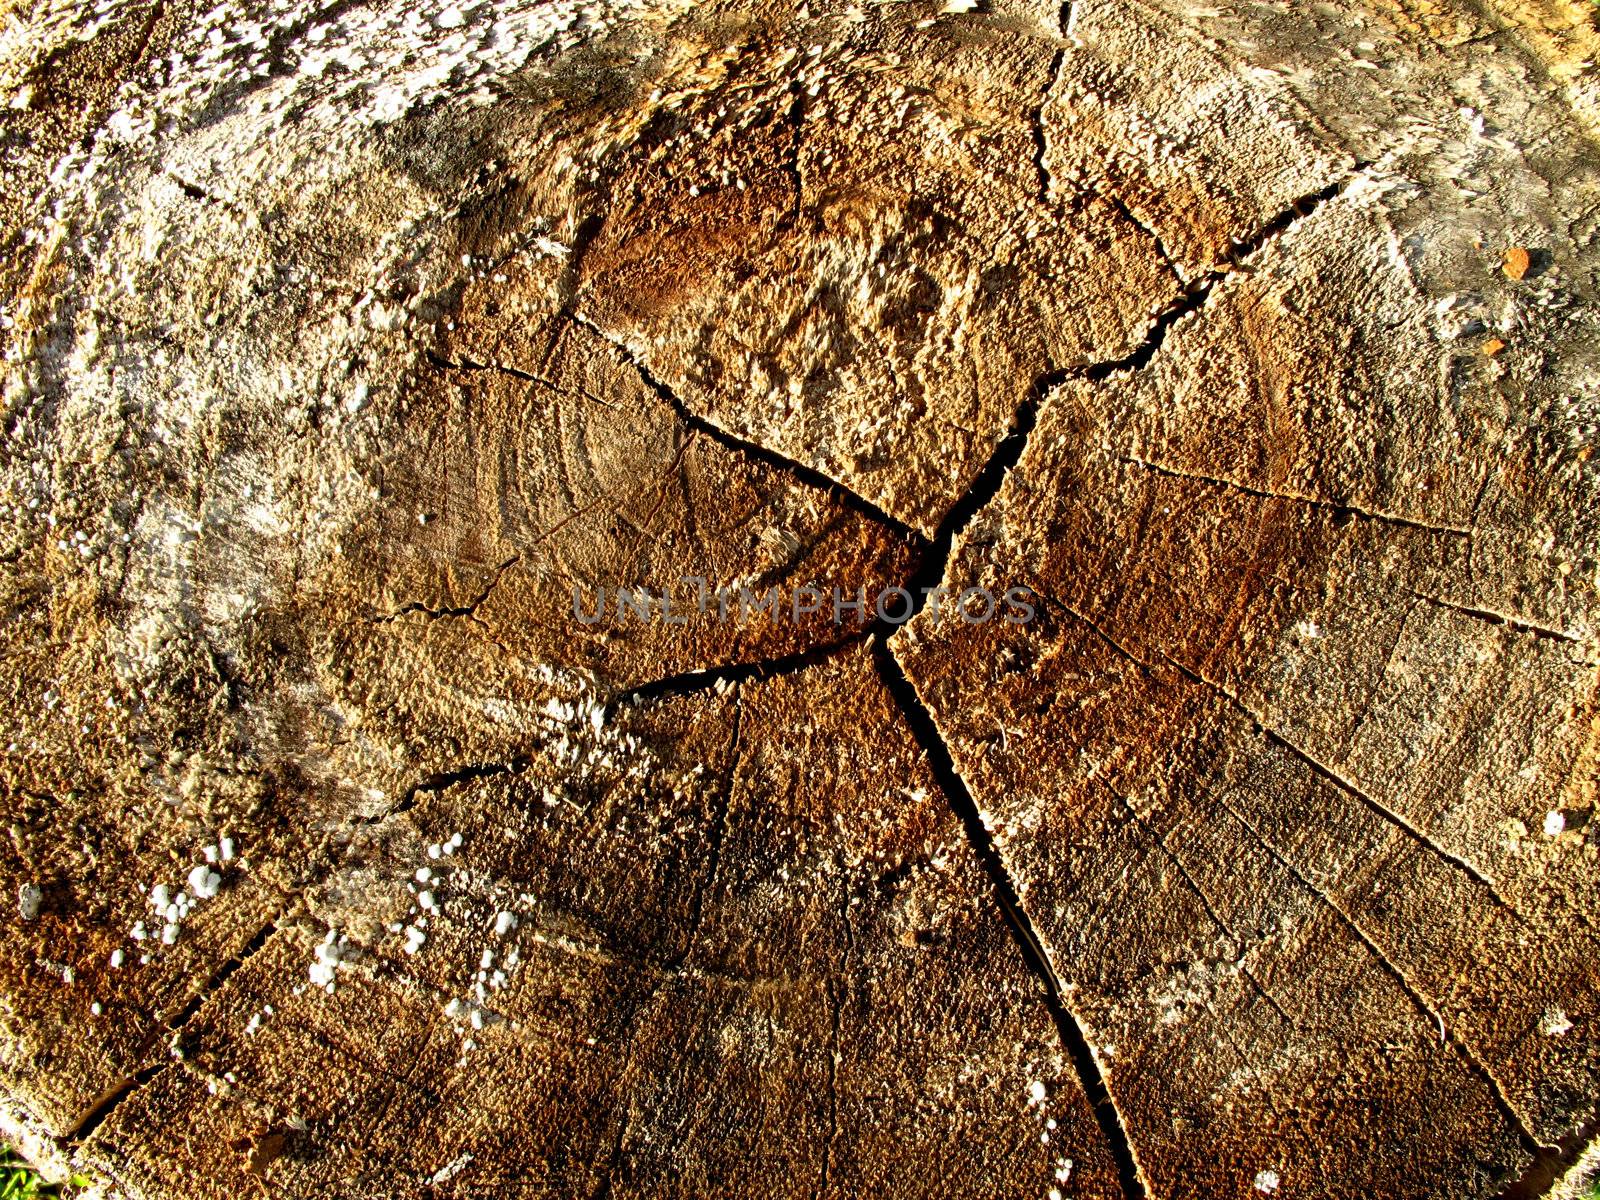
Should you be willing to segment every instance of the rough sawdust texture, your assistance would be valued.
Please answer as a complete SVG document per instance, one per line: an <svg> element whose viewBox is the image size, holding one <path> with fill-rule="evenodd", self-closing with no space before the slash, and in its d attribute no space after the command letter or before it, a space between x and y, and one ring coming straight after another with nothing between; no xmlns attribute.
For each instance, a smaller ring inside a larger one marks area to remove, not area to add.
<svg viewBox="0 0 1600 1200"><path fill-rule="evenodd" d="M1189 5L1171 2L770 4L158 5L0 4L0 322L7 346L0 490L0 783L10 834L0 849L0 1107L9 1135L127 1196L1482 1196L1538 1194L1592 1135L1600 1062L1597 624L1597 155L1594 6L1572 2ZM895 584L1031 588L1036 620L971 623L930 605L902 630L755 614L747 622L578 620L573 589L683 589L685 576L735 588L876 593Z"/></svg>

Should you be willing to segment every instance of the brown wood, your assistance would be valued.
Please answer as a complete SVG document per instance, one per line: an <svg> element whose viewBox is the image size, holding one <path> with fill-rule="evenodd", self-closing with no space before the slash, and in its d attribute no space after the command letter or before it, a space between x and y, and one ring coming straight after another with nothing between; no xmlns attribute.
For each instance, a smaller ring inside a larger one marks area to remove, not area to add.
<svg viewBox="0 0 1600 1200"><path fill-rule="evenodd" d="M0 865L0 1128L52 1168L88 1170L110 1196L1518 1197L1541 1194L1592 1138L1600 1064L1596 466L1596 9L1577 0L1371 0L1337 6L1116 2L578 4L56 5L0 5L5 449L0 455L0 786L9 825ZM819 590L809 614L696 611L694 577L755 596ZM937 587L1027 590L1035 619L968 621ZM834 620L828 595L916 594L911 622ZM669 592L680 622L573 610L619 588Z"/></svg>

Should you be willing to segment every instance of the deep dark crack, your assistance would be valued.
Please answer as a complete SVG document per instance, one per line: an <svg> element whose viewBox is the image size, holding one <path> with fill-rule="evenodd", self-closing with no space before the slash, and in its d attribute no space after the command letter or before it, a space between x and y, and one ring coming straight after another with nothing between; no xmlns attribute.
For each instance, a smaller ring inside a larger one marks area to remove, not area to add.
<svg viewBox="0 0 1600 1200"><path fill-rule="evenodd" d="M1359 161L1346 176L1293 201L1247 237L1233 242L1229 263L1198 276L1186 286L1184 293L1157 316L1141 345L1122 357L1093 364L1070 373L1097 382L1120 372L1141 369L1149 364L1165 342L1166 337L1176 323L1204 306L1216 285L1239 269L1239 264L1260 251L1300 221L1312 215L1326 203L1336 198L1362 177L1371 164Z"/></svg>
<svg viewBox="0 0 1600 1200"><path fill-rule="evenodd" d="M617 703L638 703L693 694L716 687L798 673L829 659L868 638L877 629L875 625L861 628L834 640L784 655L682 672L643 684L623 692L617 699Z"/></svg>
<svg viewBox="0 0 1600 1200"><path fill-rule="evenodd" d="M1145 1197L1146 1189L1120 1112L1109 1092L1101 1068L1077 1018L1066 1003L1062 984L1022 902L1007 866L931 715L886 643L881 637L874 642L875 657L882 681L898 703L941 788L964 827L969 842L989 878L1004 917L1029 968L1043 986L1045 1002L1116 1165L1123 1194L1129 1200Z"/></svg>
<svg viewBox="0 0 1600 1200"><path fill-rule="evenodd" d="M423 793L436 794L458 784L506 774L520 774L531 764L525 757L516 757L507 760L474 764L432 774L412 786L394 803L376 815L358 819L356 825L376 825L413 808L418 797Z"/></svg>

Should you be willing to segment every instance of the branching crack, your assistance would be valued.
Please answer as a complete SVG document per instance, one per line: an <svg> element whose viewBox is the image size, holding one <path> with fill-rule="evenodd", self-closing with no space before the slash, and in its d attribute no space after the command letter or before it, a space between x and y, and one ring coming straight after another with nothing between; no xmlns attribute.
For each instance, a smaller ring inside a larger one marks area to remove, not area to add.
<svg viewBox="0 0 1600 1200"><path fill-rule="evenodd" d="M1239 264L1258 253L1301 221L1311 216L1325 204L1341 195L1365 175L1372 163L1358 162L1349 174L1308 195L1298 198L1244 239L1234 241L1230 261L1199 276L1187 283L1184 293L1157 316L1142 343L1123 357L1090 365L1073 373L1096 382L1121 372L1141 369L1149 364L1164 343L1167 335L1177 322L1204 307L1216 285L1239 269Z"/></svg>
<svg viewBox="0 0 1600 1200"><path fill-rule="evenodd" d="M580 313L570 310L565 313L573 322L603 338L619 350L623 358L650 390L670 408L684 426L735 452L788 475L807 485L826 492L841 505L884 527L915 547L926 547L927 536L844 484L820 471L758 443L724 429L691 410L673 390L660 380L623 340Z"/></svg>
<svg viewBox="0 0 1600 1200"><path fill-rule="evenodd" d="M1357 921L1285 856L1253 825L1215 793L1211 793L1221 806L1286 870L1339 920L1357 939L1371 956L1401 989L1414 1006L1437 1025L1441 1041L1449 1045L1485 1084L1497 1110L1516 1132L1525 1149L1536 1154L1545 1149L1507 1097L1498 1079L1467 1043L1449 1029L1441 1013Z"/></svg>
<svg viewBox="0 0 1600 1200"><path fill-rule="evenodd" d="M844 506L888 529L921 552L906 587L912 598L910 610L891 622L881 619L833 642L775 658L682 673L633 688L619 699L638 702L692 694L708 688L803 671L865 641L871 645L879 676L905 718L991 882L1006 921L1030 970L1042 984L1046 1004L1111 1153L1126 1200L1142 1200L1148 1190L1125 1125L1096 1054L1066 1000L1064 987L1021 899L1014 881L933 718L888 644L893 630L920 611L945 574L957 538L996 495L1025 450L1045 395L1070 379L1100 382L1115 374L1144 368L1154 357L1177 322L1204 306L1216 285L1256 252L1350 186L1368 167L1363 162L1346 178L1296 201L1235 247L1231 263L1189 281L1182 296L1153 318L1142 343L1120 358L1064 369L1051 366L1025 391L1008 429L962 495L949 507L932 539L837 480L780 453L721 428L692 411L621 339L569 307L562 315L615 346L640 379L692 431L827 493ZM467 767L427 778L375 821L410 808L419 792L439 790L465 780L520 771L527 764L518 760ZM1065 45L1052 61L1051 80L1033 117L1042 198L1048 202L1051 191L1043 113L1064 61ZM1379 811L1483 883L1489 882L1465 862L1447 854L1408 824L1293 747L1288 747L1316 770ZM1069 2L1059 10L1063 41L1068 37L1073 8ZM438 367L481 370L476 364L457 364L429 355ZM510 367L492 368L548 385L548 381ZM1515 1117L1491 1078L1496 1099ZM1131 662L1139 661L1112 642ZM601 1191L609 1190L609 1171Z"/></svg>

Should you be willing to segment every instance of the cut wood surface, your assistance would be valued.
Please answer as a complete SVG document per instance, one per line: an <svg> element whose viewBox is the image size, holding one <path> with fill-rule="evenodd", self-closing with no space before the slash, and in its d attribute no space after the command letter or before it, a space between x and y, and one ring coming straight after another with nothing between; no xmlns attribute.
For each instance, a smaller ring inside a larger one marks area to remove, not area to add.
<svg viewBox="0 0 1600 1200"><path fill-rule="evenodd" d="M11 0L0 3L0 336L5 348L0 494L0 897L0 1129L116 1197L1452 1197L1536 1197L1592 1140L1600 1095L1600 463L1600 32L1589 0L1370 0L1338 5L1151 0L697 3ZM956 596L1026 588L1034 619L969 620ZM912 594L912 619L858 621L825 598ZM623 588L670 594L677 617L583 610ZM777 609L695 607L700 588L780 597Z"/></svg>

